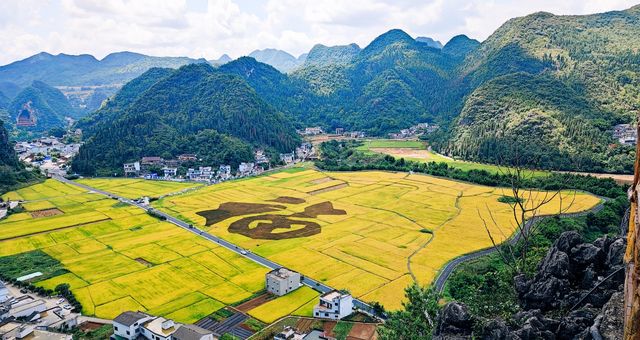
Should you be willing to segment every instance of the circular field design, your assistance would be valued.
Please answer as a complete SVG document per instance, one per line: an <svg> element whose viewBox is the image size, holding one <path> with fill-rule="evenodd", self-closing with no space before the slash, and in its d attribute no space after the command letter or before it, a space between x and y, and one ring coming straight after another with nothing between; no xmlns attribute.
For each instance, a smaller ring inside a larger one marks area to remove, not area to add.
<svg viewBox="0 0 640 340"><path fill-rule="evenodd" d="M318 223L311 221L293 219L288 216L280 215L272 215L271 214L255 216L247 217L232 223L229 228L230 232L239 234L256 239L263 239L276 240L312 236L321 232L321 228ZM255 227L251 228L250 225L255 221L259 221ZM281 229L293 229L289 231L280 232ZM295 228L298 226L302 226L302 228Z"/></svg>

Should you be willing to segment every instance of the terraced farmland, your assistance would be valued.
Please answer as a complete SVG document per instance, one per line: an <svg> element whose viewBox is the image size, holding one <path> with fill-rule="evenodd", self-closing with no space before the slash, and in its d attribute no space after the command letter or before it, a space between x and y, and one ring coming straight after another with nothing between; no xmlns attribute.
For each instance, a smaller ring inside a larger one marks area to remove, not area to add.
<svg viewBox="0 0 640 340"><path fill-rule="evenodd" d="M266 176L220 184L153 202L156 207L205 228L209 232L336 288L346 288L355 296L367 301L379 301L388 309L400 308L404 288L413 281L408 268L409 257L411 270L421 284L429 284L439 269L448 261L460 255L490 246L491 242L481 220L490 220L489 208L499 226L490 226L492 233L503 239L512 234L511 210L508 204L499 202L498 198L508 194L507 190L463 183L416 174L377 172L355 172L329 173L295 168ZM583 211L599 203L599 198L586 194L576 194L574 205L566 212ZM544 207L542 214L556 214L560 207L560 199ZM532 193L532 201L543 199L544 193ZM568 202L574 193L565 193L564 206ZM259 313L263 320L270 318Z"/></svg>
<svg viewBox="0 0 640 340"><path fill-rule="evenodd" d="M4 198L30 200L23 205L27 211L12 215L0 222L0 257L41 250L59 262L65 270L34 284L50 289L61 283L68 283L76 297L83 304L83 313L111 319L124 310L142 310L158 315L166 315L182 322L194 322L220 308L247 298L263 288L266 269L238 255L171 224L159 221L142 210L53 180L6 194ZM59 214L41 217L38 212L57 208ZM160 192L166 189L153 187L151 191ZM162 182L147 182L147 187ZM122 181L115 181L119 188Z"/></svg>

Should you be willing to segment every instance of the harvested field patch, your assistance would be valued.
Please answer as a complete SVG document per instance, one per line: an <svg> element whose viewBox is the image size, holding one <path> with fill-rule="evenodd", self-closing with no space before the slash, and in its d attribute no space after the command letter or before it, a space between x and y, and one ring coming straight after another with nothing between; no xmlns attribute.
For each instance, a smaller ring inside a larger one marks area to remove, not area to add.
<svg viewBox="0 0 640 340"><path fill-rule="evenodd" d="M147 261L143 258L138 257L140 258L135 258L135 262L136 261L148 267L152 267L153 265L153 264Z"/></svg>
<svg viewBox="0 0 640 340"><path fill-rule="evenodd" d="M329 177L326 177L318 179L308 182L314 185L320 184L331 181L333 179Z"/></svg>
<svg viewBox="0 0 640 340"><path fill-rule="evenodd" d="M240 234L255 239L279 240L284 239L312 236L321 232L321 228L319 224L311 221L297 220L292 219L287 216L277 215L261 215L257 216L247 217L232 223L229 228L229 232ZM290 231L280 232L274 232L278 229L294 229ZM256 226L252 228L249 225L254 222L258 222ZM302 228L296 228L296 226L302 226Z"/></svg>
<svg viewBox="0 0 640 340"><path fill-rule="evenodd" d="M345 183L341 183L343 184L340 184L325 188L312 191L309 192L310 195L316 195L332 191L344 188L348 186L350 184Z"/></svg>
<svg viewBox="0 0 640 340"><path fill-rule="evenodd" d="M33 218L51 217L52 216L59 215L63 214L63 212L56 208L52 208L48 209L40 210L36 211L33 211L30 213Z"/></svg>
<svg viewBox="0 0 640 340"><path fill-rule="evenodd" d="M347 215L346 211L341 209L334 209L333 204L328 201L316 204L315 204L305 208L304 212L291 215L291 217L300 217L315 218L321 215Z"/></svg>
<svg viewBox="0 0 640 340"><path fill-rule="evenodd" d="M245 313L252 309L253 309L273 299L275 297L269 293L265 293L241 304L235 307L235 309Z"/></svg>
<svg viewBox="0 0 640 340"><path fill-rule="evenodd" d="M301 204L306 202L306 200L301 198L292 197L286 196L281 196L279 197L268 201L272 202L290 204Z"/></svg>
<svg viewBox="0 0 640 340"><path fill-rule="evenodd" d="M197 214L205 218L207 226L217 223L232 217L251 214L271 212L286 209L286 207L281 205L269 204L248 203L232 202L221 203L218 209L197 212Z"/></svg>
<svg viewBox="0 0 640 340"><path fill-rule="evenodd" d="M374 339L376 334L377 325L373 324L354 323L348 335L347 340L367 340Z"/></svg>

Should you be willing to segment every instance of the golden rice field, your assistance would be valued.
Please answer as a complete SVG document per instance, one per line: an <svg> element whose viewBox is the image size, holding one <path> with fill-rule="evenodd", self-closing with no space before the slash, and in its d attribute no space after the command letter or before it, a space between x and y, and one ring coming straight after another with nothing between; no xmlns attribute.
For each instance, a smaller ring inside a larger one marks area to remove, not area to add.
<svg viewBox="0 0 640 340"><path fill-rule="evenodd" d="M443 265L457 256L491 246L491 242L482 223L482 218L490 221L489 208L499 226L490 225L491 232L499 239L506 239L513 231L510 206L496 199L509 193L504 189L487 187L416 174L380 172L375 171L327 173L306 169L296 168L259 177L210 186L153 202L156 207L197 224L212 233L299 272L339 289L344 288L365 301L379 301L388 309L400 309L403 296L403 289L413 281L408 269L408 258L413 254L411 268L420 283L429 284ZM319 232L307 236L279 239L268 239L246 236L235 231L244 228L244 235L264 235L265 227L272 236L293 230L304 231L312 222L320 226ZM569 212L587 210L600 202L598 198L588 194L578 193ZM309 217L308 208L329 201L333 208L347 212ZM220 214L219 210L209 214L216 222L205 228L206 220L199 212L218 209L225 202L224 208L234 210L233 214ZM251 204L269 205L268 212L237 213ZM556 214L560 207L560 200L556 199L539 214ZM265 316L262 309L254 312L257 318L267 322L274 317ZM545 193L533 192L530 203L542 199ZM284 219L288 221L290 229L273 228ZM564 209L573 194L564 193ZM262 232L252 234L256 229Z"/></svg>
<svg viewBox="0 0 640 340"><path fill-rule="evenodd" d="M202 186L200 183L167 181L157 180L147 180L139 178L83 178L76 181L94 188L107 191L131 199L137 198L145 196L152 197L157 197L171 193L177 192L186 189Z"/></svg>
<svg viewBox="0 0 640 340"><path fill-rule="evenodd" d="M181 322L194 322L220 308L247 298L264 288L264 275L268 270L244 258L171 224L160 221L148 215L142 210L55 180L47 180L46 182L5 194L3 198L31 200L24 204L26 212L14 214L0 221L0 257L40 249L59 261L70 272L36 283L50 289L61 283L68 283L83 307L84 314L111 319L124 310L139 310L169 317ZM57 208L61 213L55 216L35 218L31 212ZM153 192L161 192L165 188L155 188Z"/></svg>
<svg viewBox="0 0 640 340"><path fill-rule="evenodd" d="M298 289L285 295L272 300L249 311L248 314L253 317L268 324L270 324L281 318L291 314L307 316L312 315L313 306L318 303L319 293L316 291L306 286L303 286Z"/></svg>

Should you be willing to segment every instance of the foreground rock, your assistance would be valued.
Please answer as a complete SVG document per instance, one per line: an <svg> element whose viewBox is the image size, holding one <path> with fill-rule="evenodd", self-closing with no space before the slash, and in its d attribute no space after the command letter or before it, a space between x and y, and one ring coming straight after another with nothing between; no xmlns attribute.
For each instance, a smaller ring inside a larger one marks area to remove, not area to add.
<svg viewBox="0 0 640 340"><path fill-rule="evenodd" d="M435 339L467 339L472 337L476 339L524 340L533 339L620 339L622 330L622 284L624 280L623 257L626 245L624 238L603 237L591 243L585 243L578 232L564 232L556 241L539 265L537 274L530 279L520 276L514 278L515 286L523 310L512 317L509 323L499 319L482 320L472 317L463 304L453 302L446 305L440 315L435 332Z"/></svg>

